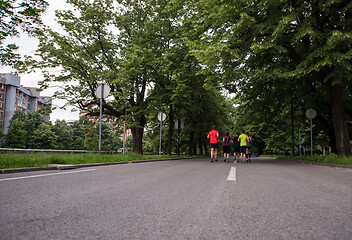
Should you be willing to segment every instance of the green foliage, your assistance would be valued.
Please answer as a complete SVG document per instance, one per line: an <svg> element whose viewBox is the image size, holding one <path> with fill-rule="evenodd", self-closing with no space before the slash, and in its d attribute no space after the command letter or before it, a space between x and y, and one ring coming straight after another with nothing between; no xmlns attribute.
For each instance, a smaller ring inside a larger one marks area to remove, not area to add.
<svg viewBox="0 0 352 240"><path fill-rule="evenodd" d="M14 44L9 44L5 47L3 44L7 37L19 36L21 30L31 35L32 35L38 24L41 24L40 16L45 10L48 5L47 1L41 0L22 0L18 1L14 0L8 0L6 1L0 1L0 6L0 65L12 65L16 64L19 59L19 55L14 52L19 48Z"/></svg>
<svg viewBox="0 0 352 240"><path fill-rule="evenodd" d="M11 121L16 120L23 122L26 120L27 116L25 112L20 110L16 110L13 115L10 121L11 124Z"/></svg>
<svg viewBox="0 0 352 240"><path fill-rule="evenodd" d="M25 148L26 144L26 140L27 132L28 131L24 130L24 123L16 119L11 121L9 126L8 128L8 132L5 137L5 146L11 148Z"/></svg>
<svg viewBox="0 0 352 240"><path fill-rule="evenodd" d="M143 130L150 115L155 116L158 111L164 111L168 114L169 122L164 124L168 127L168 141L171 146L172 138L173 117L182 118L188 117L190 111L196 113L186 123L197 127L196 134L204 136L204 131L214 123L207 123L216 119L219 112L217 107L221 102L214 99L213 95L220 96L218 83L205 82L206 75L197 59L193 56L185 43L184 36L197 36L191 31L190 26L182 24L184 6L183 1L150 0L130 1L121 1L122 6L114 4L112 0L80 1L73 1L68 2L74 7L75 11L62 11L57 13L58 23L62 28L64 33L43 26L37 33L40 42L37 53L42 58L39 62L29 58L25 67L41 68L45 73L45 79L41 84L44 89L52 82L64 83L65 87L62 92L57 92L54 97L68 100L68 104L78 105L83 110L99 103L94 91L101 81L107 82L111 89L111 101L103 103L104 114L125 119L133 134L133 151L142 153L142 144ZM96 135L91 131L85 140L85 146L91 149L96 149ZM60 74L54 75L46 73L46 68L61 68ZM92 110L91 115L98 115L98 111ZM108 142L105 146L112 146Z"/></svg>
<svg viewBox="0 0 352 240"><path fill-rule="evenodd" d="M112 149L113 150L117 152L121 150L123 147L123 141L121 137L121 134L119 132L115 131L113 134L112 145L113 146Z"/></svg>
<svg viewBox="0 0 352 240"><path fill-rule="evenodd" d="M126 137L125 148L127 151L131 151L133 148L133 139L132 135L128 135L130 136Z"/></svg>
<svg viewBox="0 0 352 240"><path fill-rule="evenodd" d="M25 129L27 134L26 137L26 148L36 148L36 144L34 138L34 133L43 122L44 124L44 121L42 117L39 112L31 112L26 115L26 118L24 122L24 129Z"/></svg>
<svg viewBox="0 0 352 240"><path fill-rule="evenodd" d="M342 85L347 86L351 80L351 50L352 40L350 32L352 28L351 13L352 5L344 1L334 1L328 4L317 2L257 1L214 1L210 3L206 1L187 1L187 8L192 14L185 21L201 32L200 38L186 37L186 41L192 52L206 67L205 72L212 73L207 76L207 83L221 82L225 88L234 93L238 93L239 105L238 114L247 120L242 125L253 132L265 142L267 148L274 150L283 150L287 148L291 116L291 102L293 112L300 111L304 113L309 107L316 107L319 115L315 120L317 133L323 133L322 139L330 138L330 146L334 140L334 135L343 140L344 146L339 150L342 155L349 148L348 129L332 129L333 123L335 127L347 125L343 112L343 102L335 96L346 94L349 88L342 87L343 92L332 94L334 86ZM307 122L300 120L295 123L296 127L304 127ZM332 116L331 109L341 108L338 113ZM283 144L276 146L278 135ZM332 102L338 102L333 107Z"/></svg>
<svg viewBox="0 0 352 240"><path fill-rule="evenodd" d="M5 140L4 138L5 134L2 129L3 129L2 124L1 122L0 125L0 146L3 146L3 144Z"/></svg>
<svg viewBox="0 0 352 240"><path fill-rule="evenodd" d="M73 145L72 143L71 149L78 150L84 150L84 142L85 136L87 129L88 124L89 126L89 121L87 117L84 116L79 119L79 120L74 122L70 127L72 131L73 136L72 137Z"/></svg>
<svg viewBox="0 0 352 240"><path fill-rule="evenodd" d="M94 122L90 121L87 117L82 117L69 126L64 120L57 120L53 126L50 122L44 122L38 112L29 113L28 115L21 111L16 111L10 122L8 133L4 138L4 146L11 148L57 149L62 150L71 150L69 149L82 150L86 149L89 150L97 151L99 147L98 143L99 137L99 128L94 127ZM116 151L122 147L122 141L118 132L113 132L111 123L106 122L102 122L102 150L105 151L116 150Z"/></svg>
<svg viewBox="0 0 352 240"><path fill-rule="evenodd" d="M147 134L144 134L143 139L143 152L155 152L150 138L149 138Z"/></svg>
<svg viewBox="0 0 352 240"><path fill-rule="evenodd" d="M89 125L89 129L85 136L84 145L87 150L94 151L98 151L99 149L99 123L98 121L95 125L93 122ZM111 124L106 122L102 122L101 144L101 150L104 151L110 151L114 149L116 149L116 147L114 144L115 142L118 143L118 141L114 141L113 136Z"/></svg>
<svg viewBox="0 0 352 240"><path fill-rule="evenodd" d="M53 132L52 127L51 123L42 122L33 133L34 134L30 137L33 142L31 146L36 149L55 149L57 145L57 142L58 138L54 131Z"/></svg>
<svg viewBox="0 0 352 240"><path fill-rule="evenodd" d="M98 151L99 149L99 129L97 129L93 122L91 123L90 123L88 132L86 133L84 142L84 146L87 150L92 151Z"/></svg>
<svg viewBox="0 0 352 240"><path fill-rule="evenodd" d="M73 127L69 127L65 121L63 120L57 120L54 125L53 124L52 130L57 137L57 143L55 147L55 149L59 149L63 150L67 149L75 149L75 146L77 143L73 141L74 135Z"/></svg>

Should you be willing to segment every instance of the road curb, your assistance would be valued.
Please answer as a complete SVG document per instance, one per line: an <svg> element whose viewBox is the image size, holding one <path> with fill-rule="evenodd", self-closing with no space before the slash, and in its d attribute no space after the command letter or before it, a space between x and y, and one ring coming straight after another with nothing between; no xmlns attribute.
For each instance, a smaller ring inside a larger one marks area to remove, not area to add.
<svg viewBox="0 0 352 240"><path fill-rule="evenodd" d="M352 165L335 164L330 163L326 163L314 162L301 160L293 159L289 159L277 158L275 159L281 160L295 162L306 164L316 165L323 166L339 168L347 168L352 169Z"/></svg>
<svg viewBox="0 0 352 240"><path fill-rule="evenodd" d="M18 168L8 169L0 169L0 174L16 173L25 172L39 171L52 170L70 170L79 168L92 167L100 166L117 165L122 164L143 163L153 162L164 161L178 160L187 159L193 159L191 158L174 158L172 159L160 159L140 160L129 161L117 162L95 163L81 164L68 165L62 164L53 164L49 166L41 167Z"/></svg>

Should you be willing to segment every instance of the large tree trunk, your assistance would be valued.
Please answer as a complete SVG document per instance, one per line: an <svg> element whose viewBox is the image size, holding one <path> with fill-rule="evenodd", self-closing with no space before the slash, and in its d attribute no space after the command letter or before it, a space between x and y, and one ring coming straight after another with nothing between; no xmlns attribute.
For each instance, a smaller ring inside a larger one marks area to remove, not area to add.
<svg viewBox="0 0 352 240"><path fill-rule="evenodd" d="M199 155L202 155L203 153L203 147L202 136L200 133L198 138L199 140L198 139L199 149Z"/></svg>
<svg viewBox="0 0 352 240"><path fill-rule="evenodd" d="M315 123L319 123L321 128L323 129L324 133L328 136L330 148L332 153L337 154L336 141L335 135L334 132L334 128L332 124L332 120L331 117L328 119L326 119L323 115L319 114L318 114L314 120Z"/></svg>
<svg viewBox="0 0 352 240"><path fill-rule="evenodd" d="M209 154L208 150L208 146L207 141L203 139L203 142L204 146L203 144L204 148L204 154L207 155Z"/></svg>
<svg viewBox="0 0 352 240"><path fill-rule="evenodd" d="M197 140L195 140L193 144L193 155L197 155L197 145L195 141Z"/></svg>
<svg viewBox="0 0 352 240"><path fill-rule="evenodd" d="M336 144L338 155L343 156L350 156L351 154L350 138L346 120L345 116L343 100L343 87L342 83L334 84L330 80L328 84L328 95L329 95L332 112L332 119L336 140Z"/></svg>
<svg viewBox="0 0 352 240"><path fill-rule="evenodd" d="M144 131L144 127L146 123L146 119L144 115L140 115L136 117L136 121L138 124L138 126L131 128L133 140L133 151L134 153L143 154L142 140L143 138Z"/></svg>
<svg viewBox="0 0 352 240"><path fill-rule="evenodd" d="M173 106L172 103L169 107L169 123L168 136L167 147L167 151L168 155L171 155L172 153L173 134L174 120L174 115Z"/></svg>
<svg viewBox="0 0 352 240"><path fill-rule="evenodd" d="M192 150L193 152L194 138L194 134L195 134L193 130L192 132L191 130L190 135L188 150L188 154L189 156L193 155L193 154Z"/></svg>

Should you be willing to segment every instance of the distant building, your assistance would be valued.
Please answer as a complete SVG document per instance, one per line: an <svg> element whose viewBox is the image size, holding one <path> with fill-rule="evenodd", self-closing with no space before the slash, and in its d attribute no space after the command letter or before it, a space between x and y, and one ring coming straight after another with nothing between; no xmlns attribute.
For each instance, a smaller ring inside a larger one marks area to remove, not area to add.
<svg viewBox="0 0 352 240"><path fill-rule="evenodd" d="M20 77L12 74L6 73L0 73L0 121L2 124L3 130L6 134L11 119L13 115L16 110L21 110L28 114L29 112L33 112L48 106L51 108L52 101L51 97L40 96L40 93L34 88L27 88L20 85ZM50 120L50 115L41 115L46 122Z"/></svg>

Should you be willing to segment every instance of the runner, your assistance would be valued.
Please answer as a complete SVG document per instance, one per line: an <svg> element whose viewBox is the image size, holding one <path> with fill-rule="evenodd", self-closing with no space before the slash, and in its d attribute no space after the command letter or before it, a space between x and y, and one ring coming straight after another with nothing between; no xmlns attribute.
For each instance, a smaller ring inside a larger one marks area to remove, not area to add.
<svg viewBox="0 0 352 240"><path fill-rule="evenodd" d="M239 161L240 147L240 141L238 140L239 136L239 133L236 133L236 135L233 140L234 142L234 162L235 162Z"/></svg>
<svg viewBox="0 0 352 240"><path fill-rule="evenodd" d="M246 132L246 134L248 137L247 142L246 157L247 161L250 162L251 160L251 151L252 143L252 139L248 132Z"/></svg>
<svg viewBox="0 0 352 240"><path fill-rule="evenodd" d="M211 162L215 161L213 160L217 161L217 153L219 138L219 132L215 130L216 126L214 124L212 127L212 131L210 131L207 137L208 138L210 138L211 157Z"/></svg>
<svg viewBox="0 0 352 240"><path fill-rule="evenodd" d="M229 138L229 132L227 131L226 130L225 135L223 138L223 148L224 158L224 162L229 162L229 157L231 148L230 146L231 142L233 142L231 138L230 136Z"/></svg>
<svg viewBox="0 0 352 240"><path fill-rule="evenodd" d="M245 133L245 131L243 128L242 132L243 133L239 136L238 141L240 141L241 156L241 160L242 160L244 164L245 162L245 158L247 146L247 141L248 137Z"/></svg>

